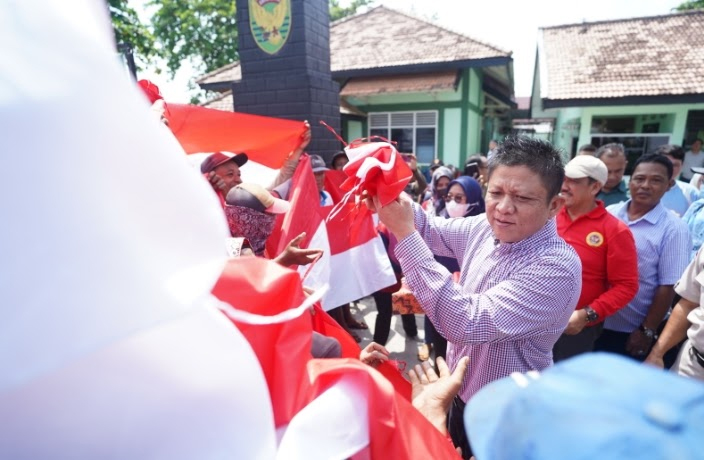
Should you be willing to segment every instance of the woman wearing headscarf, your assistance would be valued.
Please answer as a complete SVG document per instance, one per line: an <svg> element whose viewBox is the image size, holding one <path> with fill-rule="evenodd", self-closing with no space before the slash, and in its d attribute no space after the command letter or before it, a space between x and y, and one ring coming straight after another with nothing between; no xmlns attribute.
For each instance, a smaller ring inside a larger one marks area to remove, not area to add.
<svg viewBox="0 0 704 460"><path fill-rule="evenodd" d="M462 218L485 213L485 204L482 194L482 188L476 180L468 176L460 176L448 184L447 192L444 198L444 207L437 211L435 215L447 218ZM426 315L424 324L425 332L425 339L418 352L419 359L428 360L431 348L435 350L435 357L441 356L445 358L447 347L447 340L438 333ZM435 256L435 259L449 271L453 273L460 271L459 262L453 257Z"/></svg>
<svg viewBox="0 0 704 460"><path fill-rule="evenodd" d="M431 215L437 215L445 206L444 198L448 190L448 184L453 180L454 176L451 170L444 166L440 166L433 172L430 187L430 196L426 198L422 204L423 209L427 211Z"/></svg>

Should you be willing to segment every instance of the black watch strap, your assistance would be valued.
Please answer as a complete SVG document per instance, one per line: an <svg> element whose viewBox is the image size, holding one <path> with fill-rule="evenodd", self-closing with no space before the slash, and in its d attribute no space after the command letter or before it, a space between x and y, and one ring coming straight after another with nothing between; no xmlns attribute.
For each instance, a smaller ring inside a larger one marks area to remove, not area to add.
<svg viewBox="0 0 704 460"><path fill-rule="evenodd" d="M599 315L590 307L592 306L586 306L584 309L586 313L586 321L589 323L593 322L599 319Z"/></svg>

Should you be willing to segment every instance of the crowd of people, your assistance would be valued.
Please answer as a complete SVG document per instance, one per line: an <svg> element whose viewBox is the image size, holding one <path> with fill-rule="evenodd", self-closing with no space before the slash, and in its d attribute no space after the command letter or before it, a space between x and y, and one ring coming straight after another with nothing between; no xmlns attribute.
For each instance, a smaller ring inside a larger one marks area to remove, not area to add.
<svg viewBox="0 0 704 460"><path fill-rule="evenodd" d="M56 82L52 97L39 97L24 73L6 73L7 100L3 101L8 152L50 152L31 170L40 186L21 194L26 157L8 154L3 208L8 232L3 245L10 267L2 285L6 298L0 390L0 458L348 458L368 447L368 458L431 458L388 447L434 444L438 458L498 459L593 457L702 458L700 422L704 412L703 254L700 250L704 201L680 177L698 190L702 171L701 140L688 152L669 144L637 159L627 182L625 149L617 143L586 150L564 166L561 154L550 143L520 136L491 142L489 155L470 156L462 169L434 162L425 173L412 153L394 154L385 167L398 160L409 186L382 200L383 190L362 190L355 205L378 215L378 237L398 282L381 290L388 295L401 283L410 290L426 316L426 360L408 369L408 381L398 382L392 355L384 346L391 311L379 300L375 342L360 350L347 331L358 325L338 306L329 330L310 325L330 318L317 302L323 290L304 293L302 277L287 267L310 266L323 256L321 249L304 245L306 234L288 235L275 252L267 243L284 216L294 212L297 173L308 172L315 186L308 205L316 209L336 202L326 175L356 161L345 152L305 156L311 137L308 125L270 183L259 183L241 170L255 154L214 152L191 172L173 135L152 118L111 57L112 35L74 27L75 17L92 18L86 4L70 11L51 4L52 22L28 8L17 9L20 27L8 29L13 42L34 44L13 57L22 69ZM319 453L335 442L347 442L346 424L368 432L343 455L324 457ZM342 403L324 408L325 419L297 417L321 401ZM305 440L296 452L280 449L296 435ZM159 120L169 121L164 101L153 104ZM275 341L267 341L273 329L283 332ZM390 426L402 433L392 444ZM256 309L279 312L268 317ZM40 202L45 214L32 212Z"/></svg>
<svg viewBox="0 0 704 460"><path fill-rule="evenodd" d="M376 363L390 359L386 349L392 312L391 295L400 288L402 278L424 311L425 339L417 355L422 362L434 355L442 374L447 376L469 357L469 368L447 406L446 428L465 459L473 455L465 424L465 407L486 385L516 372L544 371L556 363L591 351L603 351L670 368L683 375L704 380L704 315L700 301L700 281L704 259L697 251L703 238L699 211L704 205L697 187L681 180L686 154L681 147L667 144L635 160L629 181L624 178L627 162L623 145L585 146L564 166L559 152L546 142L516 136L494 146L488 158L480 154L469 157L462 172L437 160L427 168L428 181L413 154L400 154L413 173L403 195L383 207L374 196L367 199L365 204L380 217L378 229L399 282L373 294L378 311L373 342L363 355L374 352ZM251 187L241 183L238 167L248 160L242 153L225 160L218 152L206 159L201 170L221 195L233 238L247 242L259 256L276 212L285 212L286 195L278 192L289 179L310 138L307 133L269 190L258 189L257 200L241 199L243 190L251 192ZM343 151L332 156L329 168L321 156L313 156L310 162L320 194L320 207L334 204L324 188L324 174L328 169L342 170L349 160ZM295 239L286 249L291 254L271 255L292 265L307 264L318 255L315 249L301 249ZM314 357L340 356L334 339L319 336L313 342ZM367 327L355 321L346 305L333 309L331 313L344 329ZM404 332L410 339L419 335L413 313L401 315ZM430 365L414 371L412 380L417 383L422 372L435 372ZM250 216L249 230L239 223L242 214Z"/></svg>

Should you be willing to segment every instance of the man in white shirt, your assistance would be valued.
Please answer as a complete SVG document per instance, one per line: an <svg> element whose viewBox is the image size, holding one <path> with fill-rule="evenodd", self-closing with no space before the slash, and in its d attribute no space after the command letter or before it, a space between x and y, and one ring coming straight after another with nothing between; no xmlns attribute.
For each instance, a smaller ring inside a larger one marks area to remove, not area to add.
<svg viewBox="0 0 704 460"><path fill-rule="evenodd" d="M682 297L673 310L667 324L646 360L647 363L660 367L664 367L663 356L683 339L688 338L681 349L677 360L671 369L681 375L698 379L704 380L704 356L702 352L704 348L704 315L702 283L704 279L704 251L700 250L685 271L675 287L675 291Z"/></svg>
<svg viewBox="0 0 704 460"><path fill-rule="evenodd" d="M686 181L690 181L693 174L691 171L691 167L704 167L704 153L701 152L703 141L700 139L696 139L692 144L690 150L686 152L683 164L682 173L682 179Z"/></svg>

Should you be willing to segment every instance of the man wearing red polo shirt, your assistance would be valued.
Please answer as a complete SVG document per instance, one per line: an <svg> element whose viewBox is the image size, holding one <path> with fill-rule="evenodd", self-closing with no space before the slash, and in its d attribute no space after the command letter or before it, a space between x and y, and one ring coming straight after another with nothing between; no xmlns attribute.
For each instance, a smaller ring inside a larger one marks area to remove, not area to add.
<svg viewBox="0 0 704 460"><path fill-rule="evenodd" d="M582 264L582 289L579 301L566 329L553 348L554 362L563 360L575 355L593 350L594 343L601 333L604 319L626 305L639 290L636 246L631 231L625 224L605 210L604 203L595 198L608 179L608 171L603 161L591 156L577 156L566 165L564 182L561 191L565 204L556 217L558 234L577 251Z"/></svg>

